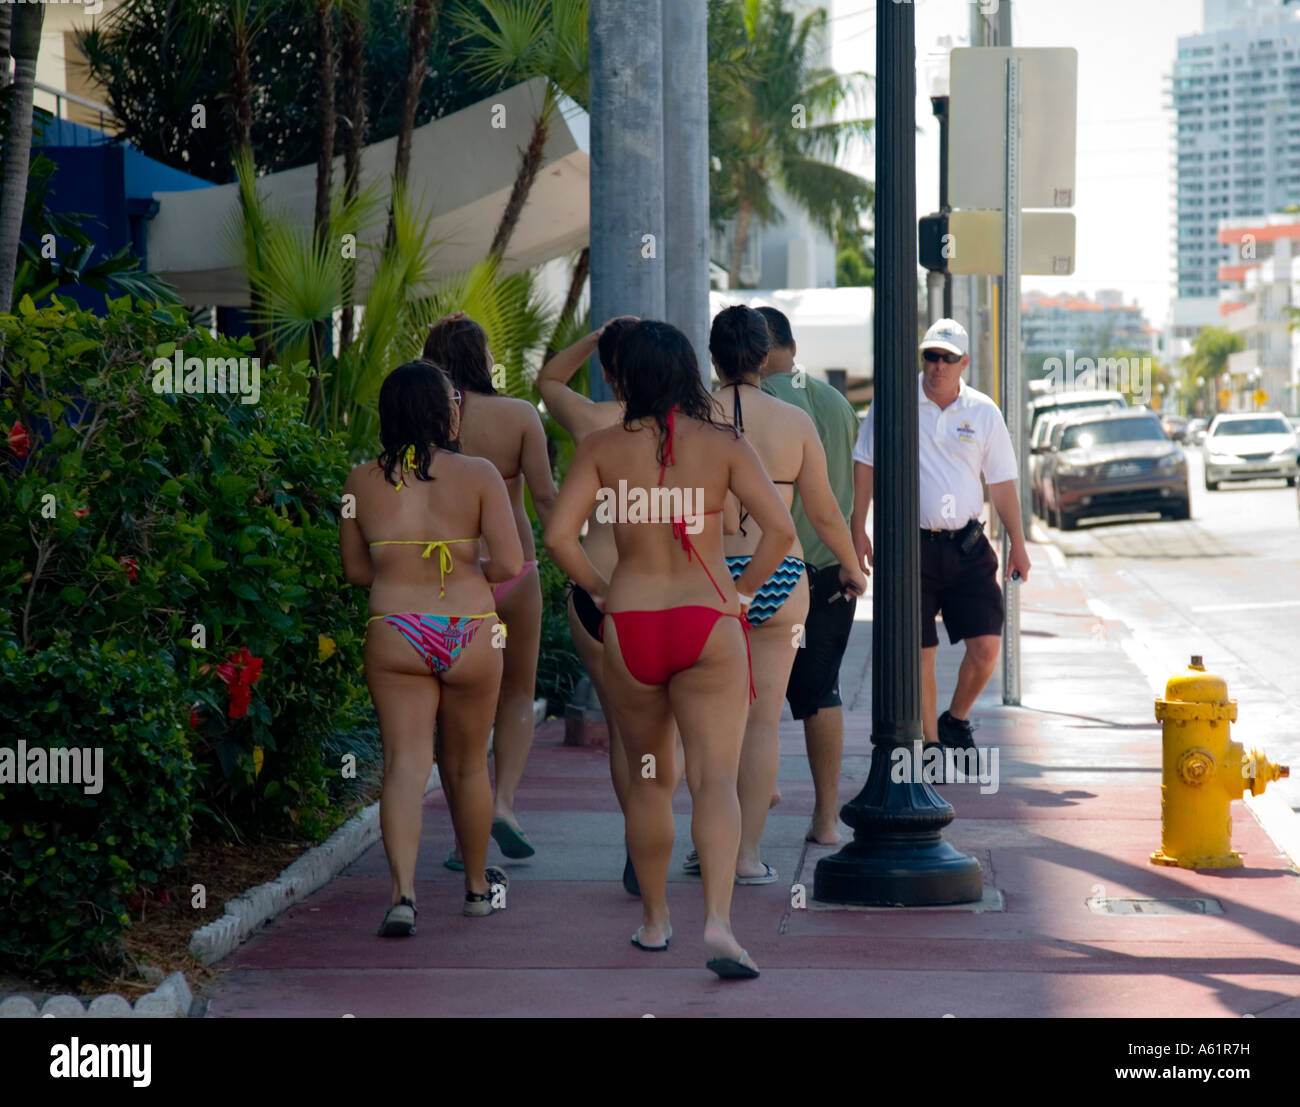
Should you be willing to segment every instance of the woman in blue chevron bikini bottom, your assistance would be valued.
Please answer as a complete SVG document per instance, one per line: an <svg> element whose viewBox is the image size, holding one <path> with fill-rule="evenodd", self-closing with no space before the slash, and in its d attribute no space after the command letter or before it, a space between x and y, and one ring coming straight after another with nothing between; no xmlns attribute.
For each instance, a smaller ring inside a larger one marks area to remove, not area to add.
<svg viewBox="0 0 1300 1107"><path fill-rule="evenodd" d="M721 311L712 324L709 348L722 385L714 395L720 417L736 426L753 448L788 507L797 491L811 526L841 561L846 593L865 591L865 578L857 565L849 530L841 515L828 482L825 454L811 418L803 410L761 392L759 371L770 349L770 338L763 315L744 306ZM742 815L741 840L736 869L737 884L770 884L780 877L760 856L761 839L773 797L779 763L778 725L787 684L802 638L810 594L798 537L779 566L756 592L747 613L756 699L750 706L739 768L738 789ZM747 567L759 538L758 528L741 505L735 508L740 518L736 526L724 525L726 560L734 579Z"/></svg>

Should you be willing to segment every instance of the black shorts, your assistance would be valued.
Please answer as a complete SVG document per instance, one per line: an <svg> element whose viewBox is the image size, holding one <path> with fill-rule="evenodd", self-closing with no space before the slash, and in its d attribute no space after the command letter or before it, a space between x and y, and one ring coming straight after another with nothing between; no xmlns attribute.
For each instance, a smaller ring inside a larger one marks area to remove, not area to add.
<svg viewBox="0 0 1300 1107"><path fill-rule="evenodd" d="M830 603L830 597L843 591L839 579L838 564L822 568L807 567L810 589L808 614L805 621L803 644L797 651L786 694L794 719L802 720L816 714L819 709L840 706L839 668L848 643L857 601L855 597L844 595Z"/></svg>
<svg viewBox="0 0 1300 1107"><path fill-rule="evenodd" d="M982 535L970 554L962 554L956 542L944 539L933 540L921 535L921 644L923 648L938 647L939 641L934 617L941 612L950 643L977 636L1001 634L1004 622L1004 600L997 580L998 558L986 536Z"/></svg>
<svg viewBox="0 0 1300 1107"><path fill-rule="evenodd" d="M574 605L575 612L580 622L591 638L597 641L603 641L602 627L604 615L596 606L590 594L584 589L570 581L569 586Z"/></svg>

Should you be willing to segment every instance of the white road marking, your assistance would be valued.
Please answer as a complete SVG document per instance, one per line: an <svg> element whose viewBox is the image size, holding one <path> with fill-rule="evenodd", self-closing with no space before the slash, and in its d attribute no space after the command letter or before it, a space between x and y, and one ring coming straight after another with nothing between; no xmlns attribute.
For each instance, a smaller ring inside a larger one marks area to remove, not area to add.
<svg viewBox="0 0 1300 1107"><path fill-rule="evenodd" d="M1226 612L1269 609L1283 607L1300 607L1300 601L1267 601L1192 607L1191 611L1200 613L1217 612Z"/></svg>

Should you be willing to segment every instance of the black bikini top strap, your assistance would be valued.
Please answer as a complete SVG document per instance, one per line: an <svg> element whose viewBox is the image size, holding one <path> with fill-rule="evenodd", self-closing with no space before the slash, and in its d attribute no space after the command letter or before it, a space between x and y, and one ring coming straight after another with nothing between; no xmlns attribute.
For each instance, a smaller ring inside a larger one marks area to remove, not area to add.
<svg viewBox="0 0 1300 1107"><path fill-rule="evenodd" d="M733 419L737 430L743 434L744 430L743 415L740 396L740 384L734 384L733 411Z"/></svg>

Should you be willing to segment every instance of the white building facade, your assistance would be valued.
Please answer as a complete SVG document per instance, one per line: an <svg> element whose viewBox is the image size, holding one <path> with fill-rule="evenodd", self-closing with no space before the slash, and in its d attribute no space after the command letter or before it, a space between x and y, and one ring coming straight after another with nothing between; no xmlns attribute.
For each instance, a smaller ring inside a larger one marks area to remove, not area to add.
<svg viewBox="0 0 1300 1107"><path fill-rule="evenodd" d="M1219 227L1218 242L1230 250L1234 260L1219 267L1217 277L1225 285L1219 296L1219 323L1243 338L1245 349L1229 356L1228 379L1217 383L1233 393L1232 409L1253 410L1258 406L1300 414L1300 394L1296 393L1300 370L1300 333L1292 332L1293 320L1288 309L1300 306L1300 213L1278 213L1262 218L1225 221ZM1262 392L1266 398L1257 406L1255 392Z"/></svg>

